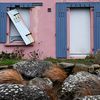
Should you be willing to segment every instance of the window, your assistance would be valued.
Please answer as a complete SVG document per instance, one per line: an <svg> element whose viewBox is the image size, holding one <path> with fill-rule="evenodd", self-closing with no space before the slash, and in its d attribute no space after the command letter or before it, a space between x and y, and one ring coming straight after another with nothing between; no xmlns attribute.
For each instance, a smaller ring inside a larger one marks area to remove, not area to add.
<svg viewBox="0 0 100 100"><path fill-rule="evenodd" d="M0 3L0 20L1 18L0 23L0 43L2 43L6 45L4 46L11 45L9 46L14 45L25 45L25 43L21 41L20 42L17 38L17 40L15 43L15 38L13 42L9 41L11 40L10 35L11 27L11 23L9 17L6 16L8 16L7 13L9 10L17 8L25 10L23 9L29 9L29 14L30 18L28 18L32 20L32 15L31 11L32 13L32 8L34 8L38 6L43 6L43 3L39 2L37 2L31 3L33 2L29 3L31 2L26 3L22 3L18 2L19 3ZM32 24L30 20L30 27L29 25L30 29L29 30L32 34L32 31L31 28L32 30L31 26ZM27 36L30 38L30 35Z"/></svg>
<svg viewBox="0 0 100 100"><path fill-rule="evenodd" d="M15 22L15 23L12 21L11 16L9 17L8 15L7 22L7 34L8 32L7 37L7 44L8 46L11 45L9 46L14 45L25 45L26 44L27 45L31 43L29 41L27 44L27 38L31 38L32 39L31 35L33 35L29 33L31 33L31 20L30 22L31 18L30 20L32 14L31 13L31 9L29 8L19 8L13 9L15 8L10 8L9 11L11 15L13 12L13 16L12 16ZM18 25L18 21L19 23L22 18L22 22ZM23 34L27 31L28 31L28 34ZM25 32L25 28L22 28L26 26L26 28L27 28ZM23 26L23 21L25 25L25 26ZM16 22L17 24L16 26L15 24ZM22 33L23 30L24 33ZM25 35L24 37L22 36ZM21 15L21 19L20 17ZM14 14L15 13L17 14Z"/></svg>

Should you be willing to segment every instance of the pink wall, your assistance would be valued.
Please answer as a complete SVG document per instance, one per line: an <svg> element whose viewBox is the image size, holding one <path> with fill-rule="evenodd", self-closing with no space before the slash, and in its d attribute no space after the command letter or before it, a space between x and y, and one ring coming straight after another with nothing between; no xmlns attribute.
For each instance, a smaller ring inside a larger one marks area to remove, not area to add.
<svg viewBox="0 0 100 100"><path fill-rule="evenodd" d="M43 54L41 54L41 58L51 57L55 57L55 1L51 0L0 0L0 2L29 2L27 3L32 2L42 2L43 4L43 6L34 8L32 10L32 15L33 13L32 18L33 16L32 23L33 23L32 26L32 30L31 30L33 34L34 39L35 37L35 42L33 46L20 46L20 48L24 48L25 50L25 57L28 57L30 51L31 52L35 50L39 49L40 53L43 52ZM11 52L15 49L13 48L17 48L15 46L11 46L7 47L3 44L0 44L0 52L3 51ZM51 8L52 12L48 12L47 9L50 8Z"/></svg>
<svg viewBox="0 0 100 100"><path fill-rule="evenodd" d="M55 0L58 2L99 2L100 0Z"/></svg>

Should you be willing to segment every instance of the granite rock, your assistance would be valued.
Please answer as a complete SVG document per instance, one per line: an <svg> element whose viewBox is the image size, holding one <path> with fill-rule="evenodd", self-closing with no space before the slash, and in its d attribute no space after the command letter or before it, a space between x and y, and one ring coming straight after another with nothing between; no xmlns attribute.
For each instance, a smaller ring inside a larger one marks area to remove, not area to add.
<svg viewBox="0 0 100 100"><path fill-rule="evenodd" d="M78 73L76 72L84 71L88 72L90 66L88 65L77 63L76 62L74 69L73 68L73 73Z"/></svg>
<svg viewBox="0 0 100 100"><path fill-rule="evenodd" d="M78 72L77 74L73 75L71 75L67 78L65 80L62 86L61 94L60 98L62 99L60 100L68 100L66 99L70 100L71 99L72 100L77 97L91 95L99 95L100 93L100 83L99 85L100 81L96 75L91 74L87 72Z"/></svg>
<svg viewBox="0 0 100 100"><path fill-rule="evenodd" d="M0 100L50 100L48 95L38 87L34 85L32 86L27 86L15 84L0 84Z"/></svg>
<svg viewBox="0 0 100 100"><path fill-rule="evenodd" d="M100 95L95 95L91 96L87 96L75 98L74 100L100 100Z"/></svg>
<svg viewBox="0 0 100 100"><path fill-rule="evenodd" d="M31 86L35 85L44 90L46 89L44 88L51 88L52 89L53 88L53 84L51 80L48 78L41 78L37 77L33 79L28 82L27 85Z"/></svg>
<svg viewBox="0 0 100 100"><path fill-rule="evenodd" d="M100 65L98 64L92 64L89 68L89 72L94 73L95 71L100 69Z"/></svg>
<svg viewBox="0 0 100 100"><path fill-rule="evenodd" d="M20 72L25 79L32 79L36 77L41 77L43 72L51 66L52 66L52 63L51 62L43 61L21 61L23 62L19 62L13 65L13 68Z"/></svg>

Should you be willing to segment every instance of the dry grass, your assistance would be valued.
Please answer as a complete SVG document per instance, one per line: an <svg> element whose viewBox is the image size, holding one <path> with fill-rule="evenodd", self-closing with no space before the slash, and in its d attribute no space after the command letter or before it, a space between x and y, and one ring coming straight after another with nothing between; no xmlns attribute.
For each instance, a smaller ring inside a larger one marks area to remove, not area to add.
<svg viewBox="0 0 100 100"><path fill-rule="evenodd" d="M63 82L68 76L66 72L57 65L53 65L53 66L44 72L43 75L44 77L48 77L50 79L54 82L54 81Z"/></svg>
<svg viewBox="0 0 100 100"><path fill-rule="evenodd" d="M80 88L77 94L79 95L77 96L84 96L95 95L99 95L100 93L100 81L98 79L94 78L89 78L91 79L86 82L80 83Z"/></svg>
<svg viewBox="0 0 100 100"><path fill-rule="evenodd" d="M45 87L44 91L47 93L50 98L50 100L58 100L57 94L55 90L54 89L49 87Z"/></svg>
<svg viewBox="0 0 100 100"><path fill-rule="evenodd" d="M4 69L6 70L1 70L0 73L0 84L5 83L19 84L24 84L24 81L22 77L19 72L13 69Z"/></svg>

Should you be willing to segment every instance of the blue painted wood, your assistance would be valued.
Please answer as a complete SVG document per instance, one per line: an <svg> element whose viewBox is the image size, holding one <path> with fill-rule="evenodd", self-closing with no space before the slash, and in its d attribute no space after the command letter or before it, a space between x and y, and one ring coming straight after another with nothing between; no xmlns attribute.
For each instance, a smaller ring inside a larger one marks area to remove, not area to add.
<svg viewBox="0 0 100 100"><path fill-rule="evenodd" d="M27 7L27 8L39 6L43 6L43 3L42 2L38 3L23 3L19 2L21 3L0 3L0 4L4 4L8 6L6 7L16 7L18 5L21 7Z"/></svg>
<svg viewBox="0 0 100 100"><path fill-rule="evenodd" d="M0 8L0 42L2 42L2 38L1 27L2 26L1 21L2 14L1 13L1 6Z"/></svg>
<svg viewBox="0 0 100 100"><path fill-rule="evenodd" d="M67 36L66 31L66 13L67 11L65 7L63 6L65 5L61 5L60 7L59 3L57 6L56 4L56 10L57 8L56 13L56 23L57 21L56 26L56 57L59 58L65 58L67 55L67 51L66 53L67 49L67 42L66 44L67 40L66 42L67 38L66 34Z"/></svg>
<svg viewBox="0 0 100 100"><path fill-rule="evenodd" d="M6 14L7 16L6 11L6 6L2 5L0 5L1 9L0 10L0 16L1 14L0 19L0 43L5 43L6 41L6 25L7 19Z"/></svg>
<svg viewBox="0 0 100 100"><path fill-rule="evenodd" d="M94 52L96 52L99 48L100 50L100 6L97 4L96 3L94 10Z"/></svg>
<svg viewBox="0 0 100 100"><path fill-rule="evenodd" d="M84 8L82 7L87 8L87 7L90 8L90 7L94 8L94 46L93 50L94 48L94 53L98 50L96 49L100 49L100 2L70 2L64 3L66 2L62 3L58 2L57 4L56 2L56 57L67 57L67 48L66 50L67 42L66 44L67 40L67 35L66 37L67 31L67 23L66 18L67 18L65 12L67 12L67 9L66 11L62 11L65 9L70 8L81 8L79 7ZM65 13L65 16L62 15L64 15Z"/></svg>

